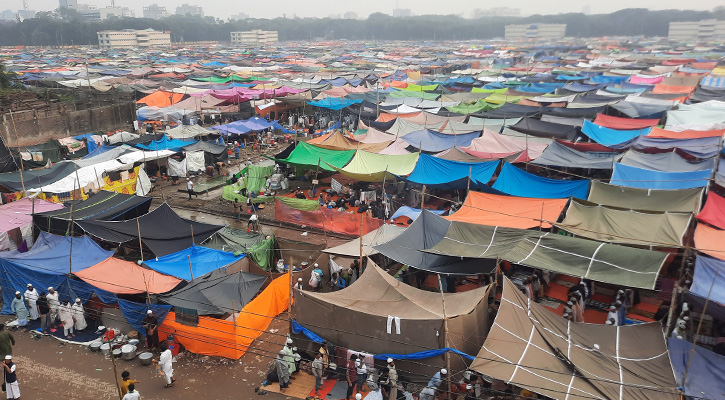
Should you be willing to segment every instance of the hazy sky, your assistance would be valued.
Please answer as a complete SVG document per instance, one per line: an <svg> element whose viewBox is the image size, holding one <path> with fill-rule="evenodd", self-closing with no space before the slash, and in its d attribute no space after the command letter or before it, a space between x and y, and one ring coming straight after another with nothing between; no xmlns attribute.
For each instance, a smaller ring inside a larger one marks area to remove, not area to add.
<svg viewBox="0 0 725 400"><path fill-rule="evenodd" d="M372 12L382 12L391 14L397 2L392 0L372 0L348 2L337 0L284 0L262 1L207 0L116 0L116 5L129 7L135 10L137 16L142 16L142 6L153 2L166 7L170 13L174 13L176 6L185 3L203 5L205 14L221 18L240 13L247 13L250 17L267 18L281 16L285 13L289 17L295 14L300 17L313 16L322 17L344 13L350 11L357 13L359 18L364 18ZM512 3L496 1L466 0L445 1L435 0L397 0L399 8L410 8L415 15L426 14L461 14L465 17L470 17L472 10L476 8L485 9L504 5L521 9L524 15L535 14L545 14L569 12L581 12L583 7L588 6L591 13L606 13L625 8L674 9L687 8L701 10L710 10L722 4L722 0L704 0L685 2L678 0L644 0L574 1L570 0L558 1L520 0ZM59 0L28 0L30 9L37 11L51 10L59 6ZM22 8L22 0L0 0L0 10ZM102 7L110 5L111 0L80 0L77 2L90 4Z"/></svg>

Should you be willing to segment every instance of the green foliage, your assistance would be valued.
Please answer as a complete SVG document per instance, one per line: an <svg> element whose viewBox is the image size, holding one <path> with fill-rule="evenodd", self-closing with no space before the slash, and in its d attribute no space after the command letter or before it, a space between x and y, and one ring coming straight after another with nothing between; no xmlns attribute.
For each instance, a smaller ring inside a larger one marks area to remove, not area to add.
<svg viewBox="0 0 725 400"><path fill-rule="evenodd" d="M0 92L12 90L19 90L24 88L23 85L18 83L15 79L17 78L17 74L12 71L7 71L4 64L0 63Z"/></svg>
<svg viewBox="0 0 725 400"><path fill-rule="evenodd" d="M162 20L138 18L115 18L100 22L85 22L72 10L60 9L53 12L38 13L38 17L20 22L0 22L0 45L97 45L97 31L108 30L153 28L158 30L171 31L172 41L229 41L231 31L241 31L253 29L278 30L280 40L308 40L318 38L360 40L464 40L503 37L505 25L515 23L567 23L567 36L577 37L624 36L667 36L669 22L708 19L725 14L725 7L718 7L711 12L701 11L627 9L608 14L588 15L577 13L550 15L538 15L521 18L503 17L486 17L474 20L451 15L427 15L399 18L379 13L372 14L365 20L357 20L322 18L219 20L212 17L206 17L174 15Z"/></svg>

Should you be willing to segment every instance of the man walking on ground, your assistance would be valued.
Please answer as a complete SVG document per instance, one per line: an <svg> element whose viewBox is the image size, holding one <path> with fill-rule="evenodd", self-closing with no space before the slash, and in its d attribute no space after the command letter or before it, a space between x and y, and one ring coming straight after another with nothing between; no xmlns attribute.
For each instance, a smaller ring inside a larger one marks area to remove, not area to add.
<svg viewBox="0 0 725 400"><path fill-rule="evenodd" d="M20 399L20 391L17 379L16 372L16 365L12 361L12 355L6 355L3 366L4 368L4 380L6 388L7 399Z"/></svg>
<svg viewBox="0 0 725 400"><path fill-rule="evenodd" d="M322 354L318 352L316 355L316 357L312 363L312 371L315 378L315 395L319 396L319 390L322 386L323 366Z"/></svg>
<svg viewBox="0 0 725 400"><path fill-rule="evenodd" d="M172 360L173 358L171 350L167 348L166 342L161 344L161 348L162 352L158 360L153 360L154 363L157 363L163 374L166 382L163 388L168 388L172 387L175 381L173 374L173 369Z"/></svg>
<svg viewBox="0 0 725 400"><path fill-rule="evenodd" d="M122 374L121 391L122 395L124 395L129 392L129 390L130 386L140 382L135 380L130 379L130 372L128 371L123 371Z"/></svg>
<svg viewBox="0 0 725 400"><path fill-rule="evenodd" d="M5 325L0 323L0 356L5 357L3 356L12 355L12 348L15 344L15 340L12 334L8 331L4 329Z"/></svg>
<svg viewBox="0 0 725 400"><path fill-rule="evenodd" d="M188 199L191 200L192 196L194 193L194 183L189 179L191 178L187 178L187 185ZM198 195L197 196L198 198Z"/></svg>

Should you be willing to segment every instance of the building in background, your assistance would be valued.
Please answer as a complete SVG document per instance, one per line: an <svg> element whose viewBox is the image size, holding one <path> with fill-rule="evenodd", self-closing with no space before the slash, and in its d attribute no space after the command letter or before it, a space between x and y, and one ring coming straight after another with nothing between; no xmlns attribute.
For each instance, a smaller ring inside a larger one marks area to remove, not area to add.
<svg viewBox="0 0 725 400"><path fill-rule="evenodd" d="M264 45L276 43L278 42L278 31L273 31L254 30L250 31L231 32L231 44L248 45Z"/></svg>
<svg viewBox="0 0 725 400"><path fill-rule="evenodd" d="M411 17L413 14L411 10L412 9L404 8L395 8L393 11L393 17Z"/></svg>
<svg viewBox="0 0 725 400"><path fill-rule="evenodd" d="M475 19L486 17L521 17L521 9L517 8L503 7L493 7L488 9L474 9L472 17Z"/></svg>
<svg viewBox="0 0 725 400"><path fill-rule="evenodd" d="M157 31L152 29L140 30L127 29L118 31L101 31L97 33L98 37L99 45L102 49L133 48L139 47L139 48L162 47L167 46L171 44L170 36L170 32L166 31Z"/></svg>
<svg viewBox="0 0 725 400"><path fill-rule="evenodd" d="M59 6L62 8L73 8L77 7L78 3L77 0L59 0Z"/></svg>
<svg viewBox="0 0 725 400"><path fill-rule="evenodd" d="M354 20L358 19L358 15L356 12L348 11L341 16L345 19L354 19Z"/></svg>
<svg viewBox="0 0 725 400"><path fill-rule="evenodd" d="M566 28L566 24L513 24L505 26L505 38L510 40L529 39L557 39L565 37Z"/></svg>
<svg viewBox="0 0 725 400"><path fill-rule="evenodd" d="M228 18L231 20L244 20L249 19L249 15L245 13L237 13L239 14L232 15Z"/></svg>
<svg viewBox="0 0 725 400"><path fill-rule="evenodd" d="M166 8L159 5L155 3L150 5L143 8L143 17L146 18L157 19L161 19L165 18L169 16L169 14Z"/></svg>
<svg viewBox="0 0 725 400"><path fill-rule="evenodd" d="M668 38L676 40L689 40L704 41L725 39L725 21L712 19L714 20L687 21L685 22L670 22L669 27Z"/></svg>
<svg viewBox="0 0 725 400"><path fill-rule="evenodd" d="M187 15L195 16L204 17L204 12L202 7L195 5L190 5L185 3L176 8L176 15Z"/></svg>

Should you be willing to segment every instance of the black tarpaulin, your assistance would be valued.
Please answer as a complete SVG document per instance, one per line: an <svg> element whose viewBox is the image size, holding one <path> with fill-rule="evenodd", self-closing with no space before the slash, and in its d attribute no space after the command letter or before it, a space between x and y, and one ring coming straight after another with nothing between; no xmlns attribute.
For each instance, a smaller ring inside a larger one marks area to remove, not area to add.
<svg viewBox="0 0 725 400"><path fill-rule="evenodd" d="M101 191L86 200L75 202L72 208L67 203L66 208L40 213L33 215L33 223L39 230L60 235L70 235L71 221L93 220L104 221L114 221L132 219L148 213L152 201L151 197L131 195L107 191ZM76 228L76 232L81 233L81 228Z"/></svg>
<svg viewBox="0 0 725 400"><path fill-rule="evenodd" d="M174 253L189 247L196 243L201 243L220 230L223 226L197 222L181 218L174 212L168 204L164 203L151 212L138 218L122 221L82 221L76 222L85 232L102 240L115 243L122 243L132 241L138 241L139 231L143 243L158 257Z"/></svg>
<svg viewBox="0 0 725 400"><path fill-rule="evenodd" d="M574 126L543 121L529 117L525 117L515 124L508 127L512 130L534 136L557 139L573 140L579 132L579 127Z"/></svg>
<svg viewBox="0 0 725 400"><path fill-rule="evenodd" d="M664 113L672 108L670 105L661 105L621 101L619 102L608 106L608 115L611 115L621 117L635 118L650 119L660 119L664 114Z"/></svg>
<svg viewBox="0 0 725 400"><path fill-rule="evenodd" d="M6 146L4 140L0 136L0 173L16 171L20 168L16 163L14 158L12 154Z"/></svg>
<svg viewBox="0 0 725 400"><path fill-rule="evenodd" d="M4 187L12 191L22 191L23 187L22 182L24 181L26 191L27 190L51 184L69 175L75 171L76 165L72 162L63 162L54 165L50 168L22 172L22 180L20 172L11 172L0 175L0 186Z"/></svg>
<svg viewBox="0 0 725 400"><path fill-rule="evenodd" d="M532 162L534 164L550 166L574 168L603 169L612 169L615 160L620 154L615 152L588 152L578 151L570 147L561 144L555 141L547 147L541 155Z"/></svg>
<svg viewBox="0 0 725 400"><path fill-rule="evenodd" d="M604 112L606 106L596 106L598 107L578 108L570 108L556 107L546 108L542 109L542 113L559 116L573 118L595 118L599 114Z"/></svg>
<svg viewBox="0 0 725 400"><path fill-rule="evenodd" d="M499 108L494 110L472 114L473 116L481 118L500 119L513 118L517 118L536 115L542 112L543 107L521 105L510 103L506 103Z"/></svg>

